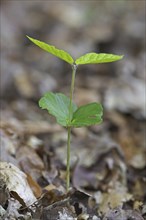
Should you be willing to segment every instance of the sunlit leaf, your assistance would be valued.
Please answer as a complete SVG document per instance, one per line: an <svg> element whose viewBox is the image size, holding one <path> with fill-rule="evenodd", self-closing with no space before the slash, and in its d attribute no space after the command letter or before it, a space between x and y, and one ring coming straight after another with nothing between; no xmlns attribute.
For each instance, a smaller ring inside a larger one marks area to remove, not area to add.
<svg viewBox="0 0 146 220"><path fill-rule="evenodd" d="M70 99L68 97L61 93L56 93L48 92L41 98L39 102L39 106L43 109L49 110L47 111L52 115L56 117L57 122L61 125L66 127L68 125L69 115L69 107ZM72 113L76 111L77 107L73 102L72 105ZM72 119L72 116L71 117Z"/></svg>
<svg viewBox="0 0 146 220"><path fill-rule="evenodd" d="M74 61L70 54L66 52L63 50L58 49L54 46L50 45L46 43L32 38L28 36L27 37L28 39L38 46L44 50L65 61L68 63L73 64L74 62Z"/></svg>
<svg viewBox="0 0 146 220"><path fill-rule="evenodd" d="M71 122L71 126L78 127L88 126L101 123L102 121L103 109L101 105L102 104L95 103L91 103L80 107L73 113L73 117Z"/></svg>
<svg viewBox="0 0 146 220"><path fill-rule="evenodd" d="M123 58L123 55L116 55L112 54L100 53L99 54L95 53L88 53L82 56L77 59L76 60L75 62L77 65L82 64L89 64L104 63L117 61Z"/></svg>

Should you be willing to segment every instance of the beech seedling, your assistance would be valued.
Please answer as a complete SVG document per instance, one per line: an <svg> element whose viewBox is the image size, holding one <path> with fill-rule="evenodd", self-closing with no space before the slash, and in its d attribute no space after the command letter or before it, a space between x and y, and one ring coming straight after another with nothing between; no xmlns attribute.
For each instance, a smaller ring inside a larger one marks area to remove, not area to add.
<svg viewBox="0 0 146 220"><path fill-rule="evenodd" d="M39 101L39 105L42 109L46 109L49 113L55 117L58 124L62 126L67 128L67 134L68 132L67 141L67 155L66 178L66 188L68 192L70 185L70 142L71 130L74 126L76 128L85 126L89 126L102 123L103 109L100 103L95 102L78 107L73 101L73 96L76 72L79 65L88 64L96 64L112 62L120 60L123 58L123 55L118 55L102 53L88 53L82 56L75 60L74 60L70 54L53 46L27 36L30 41L31 41L42 49L59 58L70 64L72 68L72 74L70 90L70 97L65 96L64 94L60 93L47 92Z"/></svg>

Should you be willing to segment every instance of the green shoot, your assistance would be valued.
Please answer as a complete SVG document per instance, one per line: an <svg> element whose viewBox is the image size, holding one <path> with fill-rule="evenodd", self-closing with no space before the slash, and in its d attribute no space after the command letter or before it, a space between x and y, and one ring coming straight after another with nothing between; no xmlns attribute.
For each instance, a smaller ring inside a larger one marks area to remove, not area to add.
<svg viewBox="0 0 146 220"><path fill-rule="evenodd" d="M70 145L71 129L74 127L78 127L89 126L102 123L103 109L100 103L95 102L83 106L77 107L73 102L73 98L75 79L77 69L78 65L86 64L90 64L105 63L117 61L122 59L124 55L118 55L102 53L96 54L98 53L88 53L82 56L75 60L71 56L71 55L63 50L60 50L53 46L27 36L32 42L44 50L61 59L65 61L71 65L72 69L72 77L70 91L70 98L61 93L57 93L47 92L39 101L39 105L42 109L46 109L49 114L53 115L56 119L57 123L67 128L68 137L67 138L67 156L66 179L66 190L68 191L70 187Z"/></svg>

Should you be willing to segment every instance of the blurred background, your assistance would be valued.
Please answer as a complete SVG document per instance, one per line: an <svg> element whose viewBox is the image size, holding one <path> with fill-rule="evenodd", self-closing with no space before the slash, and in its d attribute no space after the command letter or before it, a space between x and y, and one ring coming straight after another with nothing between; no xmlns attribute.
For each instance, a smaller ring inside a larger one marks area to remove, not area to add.
<svg viewBox="0 0 146 220"><path fill-rule="evenodd" d="M92 1L39 1L31 0L27 1L7 0L1 2L1 93L1 97L5 102L15 100L22 99L37 101L44 92L52 90L57 91L68 92L68 86L70 82L71 70L70 66L57 58L52 56L33 45L26 37L26 34L34 38L47 42L67 51L75 58L76 58L88 52L107 53L124 54L124 59L118 62L109 64L79 66L76 82L76 95L79 96L77 102L85 102L89 99L102 101L107 109L112 110L117 110L121 112L128 113L139 119L145 118L144 103L145 105L144 93L145 83L144 85L145 69L144 63L145 51L145 1L122 0Z"/></svg>
<svg viewBox="0 0 146 220"><path fill-rule="evenodd" d="M142 161L144 149L144 124L146 116L145 105L145 17L145 0L122 0L88 1L84 0L80 1L50 0L43 1L35 0L26 0L24 1L12 0L1 1L1 109L1 115L2 121L6 123L10 122L15 125L19 123L19 127L23 126L26 122L31 122L25 127L35 125L29 128L33 134L39 133L47 131L47 125L41 124L41 121L51 123L55 123L52 118L49 118L47 112L40 110L37 103L40 97L47 91L62 92L68 95L71 76L71 69L68 64L43 51L39 48L31 43L26 37L26 34L34 38L44 41L68 52L75 58L89 52L104 53L124 54L124 59L114 63L95 65L89 65L79 66L76 78L75 100L78 105L84 104L93 101L97 101L102 103L104 107L104 123L100 126L92 127L91 131L96 134L102 132L107 133L122 146L128 161L135 166L145 166L144 161L141 165L136 161ZM137 151L140 156L135 162L133 158ZM34 133L33 129L36 129Z"/></svg>

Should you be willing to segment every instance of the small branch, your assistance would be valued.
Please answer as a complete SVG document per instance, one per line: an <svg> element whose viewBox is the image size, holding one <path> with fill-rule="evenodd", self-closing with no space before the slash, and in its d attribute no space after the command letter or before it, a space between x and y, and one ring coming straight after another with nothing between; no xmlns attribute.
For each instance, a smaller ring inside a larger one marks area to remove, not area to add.
<svg viewBox="0 0 146 220"><path fill-rule="evenodd" d="M44 208L44 209L48 211L54 209L55 207L64 205L71 199L69 198L65 198L64 200L58 201Z"/></svg>

